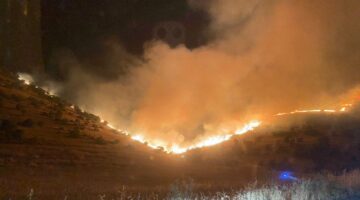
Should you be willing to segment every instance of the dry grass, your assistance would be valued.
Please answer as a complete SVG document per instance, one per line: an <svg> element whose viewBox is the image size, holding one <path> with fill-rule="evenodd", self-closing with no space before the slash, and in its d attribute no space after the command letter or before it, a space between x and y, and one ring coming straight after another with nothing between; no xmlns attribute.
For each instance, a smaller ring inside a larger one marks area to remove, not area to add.
<svg viewBox="0 0 360 200"><path fill-rule="evenodd" d="M114 194L109 195L101 194L90 197L85 195L73 196L64 196L65 200L78 199L113 200L132 200L149 199L158 200L162 199L177 200L355 200L360 199L360 170L356 170L338 175L329 174L325 175L317 175L312 178L300 180L300 181L284 183L285 182L275 182L265 185L260 186L256 184L252 184L242 189L234 190L229 190L225 192L221 191L207 191L197 192L196 185L192 179L179 180L167 188L164 187L156 188L149 190L145 188L137 188L138 192L135 188L130 188L122 187ZM24 198L29 200L40 199L36 197L36 192L32 188Z"/></svg>

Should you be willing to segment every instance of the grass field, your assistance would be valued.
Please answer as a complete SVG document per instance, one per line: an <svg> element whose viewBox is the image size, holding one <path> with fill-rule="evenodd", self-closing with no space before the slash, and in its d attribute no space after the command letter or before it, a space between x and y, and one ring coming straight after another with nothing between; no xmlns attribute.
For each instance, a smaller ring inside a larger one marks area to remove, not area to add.
<svg viewBox="0 0 360 200"><path fill-rule="evenodd" d="M149 189L143 188L131 188L123 187L119 188L117 192L113 194L100 194L92 196L65 196L62 198L68 200L72 199L125 200L131 200L150 199L157 200L161 199L178 200L266 200L355 200L360 199L360 172L358 169L338 175L326 174L318 175L308 178L295 181L284 182L275 180L266 184L260 185L256 183L251 184L246 187L235 189L228 188L216 191L216 188L200 186L195 183L190 179L185 179L177 181L167 187L161 187ZM36 191L30 189L28 194L21 198L30 200L37 199ZM57 199L62 199L60 195Z"/></svg>

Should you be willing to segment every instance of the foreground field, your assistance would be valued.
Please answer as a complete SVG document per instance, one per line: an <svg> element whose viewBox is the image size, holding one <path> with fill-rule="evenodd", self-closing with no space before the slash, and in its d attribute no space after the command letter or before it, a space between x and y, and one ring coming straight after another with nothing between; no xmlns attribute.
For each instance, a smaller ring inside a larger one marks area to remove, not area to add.
<svg viewBox="0 0 360 200"><path fill-rule="evenodd" d="M117 193L113 194L100 194L92 196L84 195L64 196L63 198L68 200L72 199L125 200L133 200L148 199L157 200L161 199L178 200L265 200L355 200L360 199L360 170L355 170L339 175L330 175L332 174L314 176L310 178L294 180L281 180L283 181L275 180L263 185L259 185L255 183L242 188L236 189L217 190L209 186L206 188L195 184L191 179L180 180L167 187L162 187L149 189L139 188L129 188L123 187L118 189ZM27 200L38 199L36 191L30 189L28 195L23 195L22 199L29 199ZM57 199L62 199L60 194Z"/></svg>

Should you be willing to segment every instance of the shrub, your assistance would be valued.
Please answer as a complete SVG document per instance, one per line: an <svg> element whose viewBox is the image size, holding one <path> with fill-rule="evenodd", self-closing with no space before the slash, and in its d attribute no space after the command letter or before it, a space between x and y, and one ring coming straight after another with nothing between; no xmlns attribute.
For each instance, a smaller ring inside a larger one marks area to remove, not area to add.
<svg viewBox="0 0 360 200"><path fill-rule="evenodd" d="M119 142L120 141L116 139L111 142L113 144L118 144Z"/></svg>
<svg viewBox="0 0 360 200"><path fill-rule="evenodd" d="M10 131L8 137L8 139L18 141L22 140L23 136L23 130L19 129L15 129L15 130Z"/></svg>
<svg viewBox="0 0 360 200"><path fill-rule="evenodd" d="M107 144L106 143L106 141L102 138L104 137L99 136L95 138L95 143L101 145Z"/></svg>
<svg viewBox="0 0 360 200"><path fill-rule="evenodd" d="M24 106L19 103L17 103L15 107L16 109L17 110L21 112L22 114L26 113L26 110Z"/></svg>
<svg viewBox="0 0 360 200"><path fill-rule="evenodd" d="M85 118L92 121L96 122L100 122L100 118L97 116L93 114L86 112L82 113L82 114L84 117Z"/></svg>
<svg viewBox="0 0 360 200"><path fill-rule="evenodd" d="M13 100L16 101L16 102L22 100L20 99L22 98L17 95L13 94L9 97Z"/></svg>
<svg viewBox="0 0 360 200"><path fill-rule="evenodd" d="M29 119L27 119L23 121L18 124L21 125L21 126L29 128L33 126L34 124L33 120Z"/></svg>
<svg viewBox="0 0 360 200"><path fill-rule="evenodd" d="M53 113L54 117L54 120L61 121L61 120L63 117L63 112L61 110L57 110Z"/></svg>
<svg viewBox="0 0 360 200"><path fill-rule="evenodd" d="M16 128L16 127L15 123L9 120L5 120L7 119L3 120L0 120L0 128L1 128L0 130L5 130L3 131L11 130L15 128Z"/></svg>
<svg viewBox="0 0 360 200"><path fill-rule="evenodd" d="M39 108L41 105L41 101L38 100L33 97L29 97L28 100L30 101L31 105L35 107L35 108Z"/></svg>
<svg viewBox="0 0 360 200"><path fill-rule="evenodd" d="M68 133L68 137L73 138L79 138L81 135L80 130L77 128L74 129L69 131Z"/></svg>
<svg viewBox="0 0 360 200"><path fill-rule="evenodd" d="M9 120L0 120L0 133L1 133L0 137L3 139L8 140L12 140L17 141L21 140L23 135L23 131L20 129L18 129L14 122L13 122Z"/></svg>

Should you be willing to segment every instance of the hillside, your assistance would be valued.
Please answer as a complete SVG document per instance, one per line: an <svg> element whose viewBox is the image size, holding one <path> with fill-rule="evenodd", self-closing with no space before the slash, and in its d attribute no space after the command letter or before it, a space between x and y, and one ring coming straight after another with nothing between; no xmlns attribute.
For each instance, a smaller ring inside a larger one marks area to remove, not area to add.
<svg viewBox="0 0 360 200"><path fill-rule="evenodd" d="M99 194L111 194L118 193L122 186L133 187L135 191L151 190L161 187L167 189L169 185L179 179L192 178L201 191L211 188L231 188L245 185L255 180L266 181L276 177L281 170L291 170L301 177L324 171L340 172L345 169L354 169L360 167L360 114L356 107L350 112L331 114L300 114L278 118L270 124L265 124L260 128L246 134L235 137L219 145L190 151L181 155L166 154L160 150L152 149L110 129L96 116L82 111L78 108L56 97L49 95L43 90L32 85L27 85L17 79L16 75L0 70L0 198L19 196L24 195L33 188L39 196L46 198L64 197L64 194L81 199L95 197Z"/></svg>
<svg viewBox="0 0 360 200"><path fill-rule="evenodd" d="M210 148L197 149L186 153L186 157L192 161L192 169L195 162L197 166L208 166L208 170L212 168L219 175L228 174L227 178L232 177L242 179L242 173L260 179L276 178L278 173L282 171L292 171L300 176L304 176L327 171L335 173L339 173L348 170L356 169L360 167L360 122L359 107L354 107L352 111L340 113L297 114L278 118L270 124L265 124L261 127L250 133L235 137L231 140ZM236 174L236 177L230 176Z"/></svg>
<svg viewBox="0 0 360 200"><path fill-rule="evenodd" d="M125 185L139 184L146 185L172 182L179 173L174 173L176 161L174 157L157 150L150 149L144 145L107 128L106 123L101 123L99 118L91 114L82 111L78 108L72 106L56 97L46 95L45 91L32 85L26 85L17 79L16 75L0 71L0 78L0 194L24 193L32 188L41 192L47 193L61 188L69 193L76 193L80 188L84 192L97 194L101 191L113 191Z"/></svg>

